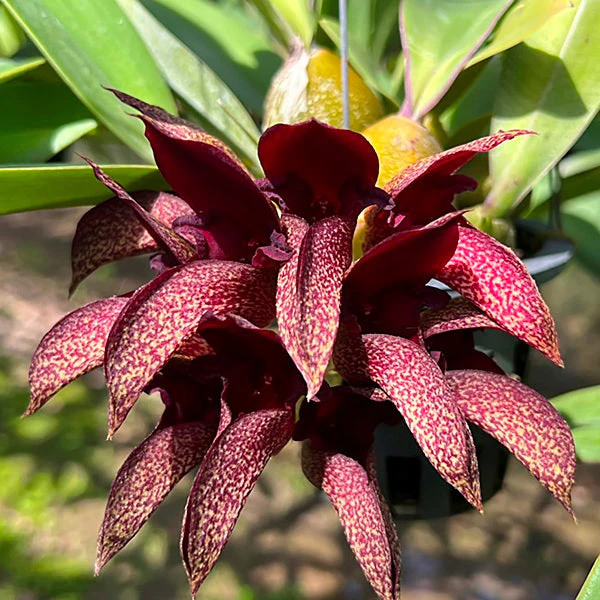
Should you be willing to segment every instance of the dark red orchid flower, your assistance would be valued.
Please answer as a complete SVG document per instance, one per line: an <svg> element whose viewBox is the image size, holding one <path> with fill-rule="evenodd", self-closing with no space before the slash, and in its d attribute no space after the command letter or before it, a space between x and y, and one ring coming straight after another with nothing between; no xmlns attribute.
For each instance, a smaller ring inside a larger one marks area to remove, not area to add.
<svg viewBox="0 0 600 600"><path fill-rule="evenodd" d="M451 206L455 193L474 187L474 182L454 172L474 156L526 131L505 132L447 151L409 166L382 190L376 187L378 160L374 150L362 135L313 121L272 127L262 135L258 150L266 178L255 181L229 148L196 127L121 92L114 94L139 112L158 166L173 192L144 192L131 196L92 162L95 174L116 196L83 215L72 247L73 289L101 264L149 252L156 276L132 294L95 301L67 315L40 341L30 368L31 402L25 414L37 411L65 384L103 364L109 392L109 436L119 428L143 391L159 390L166 409L154 432L129 455L114 481L100 534L97 570L132 538L183 475L197 466L182 529L181 552L194 594L220 555L247 497L269 458L291 439L304 440L303 469L309 480L329 496L342 521L350 546L380 599L399 598L400 555L397 536L375 475L372 448L376 425L404 420L439 474L481 510L477 459L468 422L474 423L504 443L569 510L574 461L573 444L566 424L544 398L502 372L490 358L473 348L472 329L490 327L509 332L560 363L553 321L532 279L515 253L474 228ZM365 255L352 265L352 241L359 213L366 208ZM346 384L331 388L322 381L331 358ZM431 285L431 278L447 284L459 297ZM276 316L281 336L265 329ZM297 417L295 407L306 396Z"/></svg>
<svg viewBox="0 0 600 600"><path fill-rule="evenodd" d="M440 474L478 508L482 508L473 442L467 421L474 422L509 448L569 511L575 461L573 441L566 423L547 401L532 390L506 376L490 358L475 349L470 329L496 328L521 338L561 365L554 324L546 306L525 267L511 250L470 226L459 212L452 212L451 201L456 190L465 189L463 177L452 174L479 149L487 150L512 135L503 133L436 156L410 166L387 187L396 205L387 213L371 211L365 254L346 272L342 295L342 323L334 354L334 365L346 381L354 385L377 385L397 407L424 452ZM466 408L470 395L477 395L478 384L490 398L503 389L503 398L488 406L492 413L501 406L511 417L507 423L482 416L486 404L478 397ZM453 299L441 289L426 284L433 278L446 283L463 296ZM542 414L543 428L529 412L521 410L525 400ZM544 447L543 432L551 425L553 433ZM431 181L431 193L424 195ZM538 443L527 444L535 437Z"/></svg>
<svg viewBox="0 0 600 600"><path fill-rule="evenodd" d="M378 173L378 159L374 150L364 137L354 132L336 129L312 120L298 125L275 125L265 132L259 143L259 156L268 181L268 188L277 198L283 213L282 222L288 243L296 254L281 268L278 279L277 306L278 325L286 347L307 382L309 400L318 392L331 356L338 326L342 280L352 261L352 240L359 213L370 204L389 209L389 196L375 186Z"/></svg>
<svg viewBox="0 0 600 600"><path fill-rule="evenodd" d="M248 496L269 459L286 445L292 436L296 402L306 390L303 380L275 332L256 327L238 316L230 315L221 317L207 313L198 326L194 339L182 345L146 386L146 391L159 391L166 409L155 430L129 456L117 474L111 490L98 541L97 572L135 535L181 478L193 468L199 468L190 492L182 529L182 555L194 593L211 570L227 541ZM55 327L52 349L60 352L60 345L70 343L70 337L62 337ZM42 348L37 355L38 362L50 357ZM103 321L95 321L101 329Z"/></svg>

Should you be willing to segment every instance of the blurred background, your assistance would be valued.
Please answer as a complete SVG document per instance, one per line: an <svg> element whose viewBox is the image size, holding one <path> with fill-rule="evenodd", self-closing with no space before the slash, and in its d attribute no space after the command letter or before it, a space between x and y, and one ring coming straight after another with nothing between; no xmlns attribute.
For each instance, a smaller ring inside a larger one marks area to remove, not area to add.
<svg viewBox="0 0 600 600"><path fill-rule="evenodd" d="M41 412L25 420L20 417L28 402L27 373L30 357L41 336L64 314L91 299L131 289L150 275L145 258L104 267L68 300L70 240L82 208L9 215L0 219L0 455L0 600L164 600L190 597L178 550L179 529L191 477L184 479L133 542L96 578L92 577L96 536L112 478L131 449L145 437L159 411L159 400L145 397L111 443L105 441L107 396L100 373L94 372L61 391ZM597 553L600 536L600 465L579 465L573 499L578 525L516 460L511 460L504 488L486 505L484 516L471 512L445 519L402 525L401 534L404 561L403 596L406 600L573 600ZM249 500L224 554L198 596L210 600L373 599L373 595L347 546L337 517L325 497L317 493L300 472L297 445L292 444L271 462ZM542 289L557 322L566 368L560 371L540 355L532 355L528 382L548 397L573 389L600 383L600 283L572 263L561 276Z"/></svg>

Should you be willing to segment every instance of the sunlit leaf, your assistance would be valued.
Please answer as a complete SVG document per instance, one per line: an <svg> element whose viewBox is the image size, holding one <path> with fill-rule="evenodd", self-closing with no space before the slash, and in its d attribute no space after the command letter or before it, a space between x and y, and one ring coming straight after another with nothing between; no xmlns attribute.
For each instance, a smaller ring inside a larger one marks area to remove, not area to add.
<svg viewBox="0 0 600 600"><path fill-rule="evenodd" d="M431 110L449 88L467 62L484 41L513 0L472 0L468 3L461 0L448 0L442 3L437 0L402 0L400 12L402 43L407 60L405 77L406 93L406 113L418 119Z"/></svg>
<svg viewBox="0 0 600 600"><path fill-rule="evenodd" d="M256 145L260 132L248 112L234 94L206 63L199 58L156 19L136 0L118 0L123 9L129 17L147 46L170 86L200 117L202 125L232 146L238 153L242 154L246 162L257 166Z"/></svg>
<svg viewBox="0 0 600 600"><path fill-rule="evenodd" d="M16 81L0 86L0 157L0 163L44 162L87 133L96 128L97 124L91 114L71 92L65 85L33 81Z"/></svg>
<svg viewBox="0 0 600 600"><path fill-rule="evenodd" d="M252 4L260 11L272 30L280 39L288 44L290 40L290 34L298 36L303 42L306 47L310 46L315 28L315 21L308 0L252 0Z"/></svg>
<svg viewBox="0 0 600 600"><path fill-rule="evenodd" d="M0 57L10 57L17 53L25 41L25 35L12 16L4 6L0 5Z"/></svg>
<svg viewBox="0 0 600 600"><path fill-rule="evenodd" d="M6 214L25 211L96 204L114 195L94 177L93 170L87 165L70 165L32 165L20 167L8 167L0 168L0 188L2 192L0 203L0 214ZM164 190L169 188L155 167L136 165L109 165L102 168L131 192L147 189Z"/></svg>
<svg viewBox="0 0 600 600"><path fill-rule="evenodd" d="M581 0L577 11L565 10L524 43L506 53L492 121L492 130L521 127L537 131L540 135L518 141L509 149L499 149L491 158L492 189L486 201L490 213L501 216L510 212L540 178L552 168L576 141L594 117L600 106L600 62L595 59L600 51L600 37L596 35L596 24L600 19L600 3L588 0Z"/></svg>
<svg viewBox="0 0 600 600"><path fill-rule="evenodd" d="M158 11L152 5L152 12L158 15L161 22L170 29L223 79L248 109L258 114L262 114L263 102L272 77L282 61L274 52L272 41L258 19L251 18L247 11L234 9L230 4L226 10L217 4L206 0L154 0L153 4L158 4Z"/></svg>
<svg viewBox="0 0 600 600"><path fill-rule="evenodd" d="M104 0L100 2L93 0L6 0L5 4L17 19L30 38L65 82L97 118L109 128L114 134L141 156L151 161L150 150L144 138L141 124L126 114L117 99L103 89L103 85L121 89L174 112L176 107L169 90L151 56L133 27L115 0Z"/></svg>
<svg viewBox="0 0 600 600"><path fill-rule="evenodd" d="M36 68L42 65L46 62L44 58L40 57L34 57L30 58L20 58L10 59L0 58L0 83L5 82L9 80Z"/></svg>
<svg viewBox="0 0 600 600"><path fill-rule="evenodd" d="M465 66L469 67L496 54L500 53L522 42L534 34L541 28L555 15L568 8L573 9L573 5L570 0L519 0L506 14L495 31L493 39L488 45L478 51Z"/></svg>
<svg viewBox="0 0 600 600"><path fill-rule="evenodd" d="M584 583L576 599L577 600L594 600L600 596L600 557L597 558Z"/></svg>

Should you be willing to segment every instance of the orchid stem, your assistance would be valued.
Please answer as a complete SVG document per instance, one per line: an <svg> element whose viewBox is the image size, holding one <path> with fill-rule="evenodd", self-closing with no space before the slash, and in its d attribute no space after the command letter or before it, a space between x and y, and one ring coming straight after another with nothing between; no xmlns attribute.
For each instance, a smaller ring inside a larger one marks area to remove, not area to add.
<svg viewBox="0 0 600 600"><path fill-rule="evenodd" d="M339 17L341 37L341 71L342 93L343 121L343 126L346 130L350 128L349 94L348 73L348 36L347 7L346 0L339 0Z"/></svg>

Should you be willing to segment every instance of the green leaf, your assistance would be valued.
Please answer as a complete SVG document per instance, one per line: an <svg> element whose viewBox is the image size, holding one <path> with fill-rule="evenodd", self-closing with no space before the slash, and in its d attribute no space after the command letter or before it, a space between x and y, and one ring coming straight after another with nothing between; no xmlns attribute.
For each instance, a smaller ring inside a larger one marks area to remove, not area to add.
<svg viewBox="0 0 600 600"><path fill-rule="evenodd" d="M44 162L84 135L96 128L97 123L89 112L63 83L55 84L36 81L14 81L0 87L0 150L0 163Z"/></svg>
<svg viewBox="0 0 600 600"><path fill-rule="evenodd" d="M316 22L312 11L309 6L308 0L251 0L251 2L261 13L271 28L273 33L276 35L286 48L288 48L293 35L298 36L303 42L306 47L310 46L314 34Z"/></svg>
<svg viewBox="0 0 600 600"><path fill-rule="evenodd" d="M578 459L584 462L600 462L600 426L584 426L576 428L572 431L576 448L576 452Z"/></svg>
<svg viewBox="0 0 600 600"><path fill-rule="evenodd" d="M558 396L552 399L552 403L556 408L568 422L571 427L594 424L600 425L600 385L597 385L572 391Z"/></svg>
<svg viewBox="0 0 600 600"><path fill-rule="evenodd" d="M118 0L150 50L157 64L171 87L195 112L200 118L201 124L209 131L228 143L255 170L258 164L257 151L257 144L260 133L251 116L233 93L213 71L158 21L136 0Z"/></svg>
<svg viewBox="0 0 600 600"><path fill-rule="evenodd" d="M513 0L443 0L402 0L400 11L402 41L407 63L405 76L406 94L407 98L405 112L416 119L420 118L434 107L451 85L475 51L480 47Z"/></svg>
<svg viewBox="0 0 600 600"><path fill-rule="evenodd" d="M600 596L600 555L596 560L589 573L576 599L577 600L597 600Z"/></svg>
<svg viewBox="0 0 600 600"><path fill-rule="evenodd" d="M275 53L272 39L259 20L250 16L247 11L237 10L230 3L225 6L204 0L154 0L153 4L147 6L156 17L215 71L218 76L229 86L246 107L258 115L262 115L264 99L274 74L281 64L281 59Z"/></svg>
<svg viewBox="0 0 600 600"><path fill-rule="evenodd" d="M454 93L458 94L457 100L446 109L439 118L448 136L452 138L461 130L466 128L475 121L481 121L483 117L491 118L501 67L500 60L496 58L489 61L482 68L470 69L459 77L449 93L454 95ZM454 92L454 88L465 78L465 85L461 91ZM468 79L469 73L481 71L472 83ZM457 140L453 140L451 145L455 145ZM457 143L463 143L468 140L463 140Z"/></svg>
<svg viewBox="0 0 600 600"><path fill-rule="evenodd" d="M572 429L578 458L585 462L600 462L600 385L569 392L555 398L551 402L567 421Z"/></svg>
<svg viewBox="0 0 600 600"><path fill-rule="evenodd" d="M24 33L4 6L0 4L0 57L10 57L17 53L26 40Z"/></svg>
<svg viewBox="0 0 600 600"><path fill-rule="evenodd" d="M95 178L92 169L87 165L60 165L35 165L24 167L0 167L0 188L2 192L0 203L0 214L5 214L35 210L96 204L114 195ZM106 173L117 181L130 192L147 189L154 190L164 190L168 189L157 168L152 166L126 165L108 165L102 167Z"/></svg>
<svg viewBox="0 0 600 600"><path fill-rule="evenodd" d="M600 3L594 0L581 0L577 11L565 11L548 22L545 27L527 41L505 53L492 124L492 130L517 128L537 131L540 135L523 137L494 151L490 156L492 179L492 189L486 201L487 212L493 216L507 216L533 187L565 154L586 128L600 107L600 62L596 59L600 51L600 38L597 34L596 23L600 21Z"/></svg>
<svg viewBox="0 0 600 600"><path fill-rule="evenodd" d="M173 98L151 56L137 33L115 0L7 0L3 0L34 43L65 82L95 116L119 138L141 156L151 161L151 152L143 134L143 127L139 121L127 115L121 103L101 86L114 87L173 112L176 108Z"/></svg>
<svg viewBox="0 0 600 600"><path fill-rule="evenodd" d="M564 232L575 240L575 255L585 267L600 278L600 254L599 250L600 230L600 190L562 203L561 208L562 223Z"/></svg>
<svg viewBox="0 0 600 600"><path fill-rule="evenodd" d="M501 21L494 34L492 41L476 53L467 64L467 68L479 62L504 51L522 42L530 37L545 25L555 15L566 9L574 9L571 0L520 0L509 10Z"/></svg>
<svg viewBox="0 0 600 600"><path fill-rule="evenodd" d="M600 148L595 148L595 149L578 152L564 158L559 165L559 169L561 177L566 178L574 176L596 168L600 167Z"/></svg>
<svg viewBox="0 0 600 600"><path fill-rule="evenodd" d="M33 57L31 58L22 58L8 59L0 58L0 83L2 83L26 73L46 63L45 58L39 57Z"/></svg>

